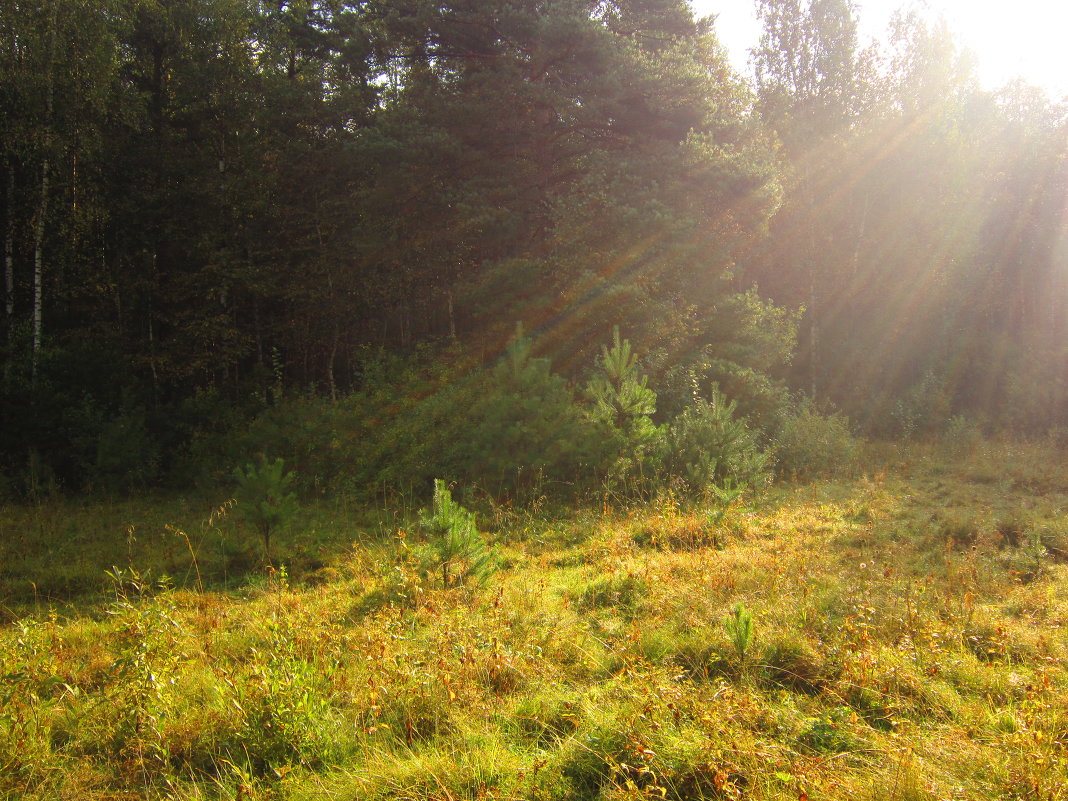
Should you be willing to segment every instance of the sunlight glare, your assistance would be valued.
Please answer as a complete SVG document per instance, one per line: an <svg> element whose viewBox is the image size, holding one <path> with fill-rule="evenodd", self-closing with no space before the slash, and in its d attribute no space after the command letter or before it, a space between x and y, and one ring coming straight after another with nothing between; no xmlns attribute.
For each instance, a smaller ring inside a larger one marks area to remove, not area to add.
<svg viewBox="0 0 1068 801"><path fill-rule="evenodd" d="M888 22L896 9L912 7L931 20L943 15L960 42L976 55L978 76L985 88L998 88L1017 78L1041 87L1053 101L1068 100L1068 58L1065 54L1063 35L1068 28L1068 4L1051 3L1046 0L1018 0L1010 5L973 3L969 0L929 0L912 4L898 0L859 0L857 4L862 46L872 39L885 39ZM716 15L718 33L736 69L748 75L749 50L759 41L760 27L755 18L755 0L691 0L698 16Z"/></svg>

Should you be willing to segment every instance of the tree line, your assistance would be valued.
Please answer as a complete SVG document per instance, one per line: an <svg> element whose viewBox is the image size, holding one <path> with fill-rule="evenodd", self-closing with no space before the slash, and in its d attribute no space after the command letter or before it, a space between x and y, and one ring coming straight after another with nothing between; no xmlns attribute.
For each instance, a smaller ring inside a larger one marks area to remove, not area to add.
<svg viewBox="0 0 1068 801"><path fill-rule="evenodd" d="M751 83L731 71L710 19L695 19L686 0L382 0L44 0L14 0L0 9L0 156L4 259L0 458L13 486L48 476L73 488L109 471L155 482L199 444L291 397L342 400L367 389L391 358L446 359L462 348L464 370L493 367L519 320L562 376L579 385L618 324L654 379L664 421L722 389L757 426L775 417L801 391L847 412L861 427L889 435L935 429L957 413L993 426L1043 432L1065 420L1064 356L1066 113L1024 86L983 91L947 31L902 15L882 48L860 48L853 6L843 0L759 0L765 30Z"/></svg>
<svg viewBox="0 0 1068 801"><path fill-rule="evenodd" d="M994 91L979 86L971 56L959 48L946 24L898 12L883 44L860 48L851 4L837 0L809 3L760 0L765 32L754 57L760 112L779 135L785 157L787 196L751 264L753 276L777 303L806 308L793 375L798 385L846 410L865 427L884 434L935 433L951 415L964 414L990 428L1031 434L1068 423L1065 349L1068 248L1068 106L1052 104L1040 90L1019 80Z"/></svg>

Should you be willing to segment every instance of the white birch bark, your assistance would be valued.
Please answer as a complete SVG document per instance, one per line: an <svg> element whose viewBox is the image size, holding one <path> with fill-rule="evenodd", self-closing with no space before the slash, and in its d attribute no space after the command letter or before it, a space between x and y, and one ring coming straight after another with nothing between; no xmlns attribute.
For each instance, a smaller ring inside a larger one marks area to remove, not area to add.
<svg viewBox="0 0 1068 801"><path fill-rule="evenodd" d="M49 194L50 163L47 156L42 160L40 194L34 236L33 310L32 315L32 378L36 379L37 369L42 340L43 322L43 245Z"/></svg>
<svg viewBox="0 0 1068 801"><path fill-rule="evenodd" d="M46 100L40 192L34 234L34 253L31 376L31 382L36 383L39 358L42 343L43 323L43 296L44 266L43 249L48 210L50 170L50 151L52 143L52 133L54 98L54 76L57 3L53 0L51 14L49 34L50 39L48 62L46 70Z"/></svg>
<svg viewBox="0 0 1068 801"><path fill-rule="evenodd" d="M15 169L13 164L9 164L7 172L6 195L6 222L4 252L5 300L6 321L8 326L8 339L11 340L15 309L14 290L14 205Z"/></svg>

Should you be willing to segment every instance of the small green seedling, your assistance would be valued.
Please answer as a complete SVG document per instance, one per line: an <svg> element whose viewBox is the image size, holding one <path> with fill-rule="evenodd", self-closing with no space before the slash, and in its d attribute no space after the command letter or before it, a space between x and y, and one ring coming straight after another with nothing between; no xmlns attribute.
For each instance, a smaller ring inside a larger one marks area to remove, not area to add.
<svg viewBox="0 0 1068 801"><path fill-rule="evenodd" d="M752 643L753 635L753 622L751 612L746 609L742 602L735 604L730 615L726 619L724 625L728 636L744 667L746 663L747 656Z"/></svg>
<svg viewBox="0 0 1068 801"><path fill-rule="evenodd" d="M297 496L290 489L295 475L290 471L286 471L284 460L280 458L270 461L261 456L258 465L250 463L243 469L236 468L233 475L238 484L236 509L239 516L260 532L264 542L264 551L267 561L271 562L270 539L272 531L289 522L298 510Z"/></svg>

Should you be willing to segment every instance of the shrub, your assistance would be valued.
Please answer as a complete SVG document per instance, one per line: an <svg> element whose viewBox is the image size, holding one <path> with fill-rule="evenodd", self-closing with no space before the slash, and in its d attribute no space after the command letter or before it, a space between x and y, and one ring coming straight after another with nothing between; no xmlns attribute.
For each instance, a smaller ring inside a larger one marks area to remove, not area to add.
<svg viewBox="0 0 1068 801"><path fill-rule="evenodd" d="M681 484L687 494L704 496L708 494L713 486L723 487L729 484L737 489L762 482L765 478L768 458L759 447L754 434L749 430L744 421L735 417L736 403L728 402L714 386L709 401L699 398L670 423L664 445L664 469L669 479Z"/></svg>
<svg viewBox="0 0 1068 801"><path fill-rule="evenodd" d="M631 573L617 573L599 577L586 585L574 596L578 607L585 610L613 607L630 617L636 616L642 609L645 597L648 592L648 584L641 578Z"/></svg>
<svg viewBox="0 0 1068 801"><path fill-rule="evenodd" d="M963 415L957 414L948 421L941 437L941 449L946 456L959 459L974 454L982 443L982 434L978 426Z"/></svg>
<svg viewBox="0 0 1068 801"><path fill-rule="evenodd" d="M640 480L644 473L646 464L656 453L656 445L661 439L661 429L654 424L651 417L656 411L656 393L648 387L648 377L639 374L637 357L633 354L629 340L620 340L619 329L614 327L612 347L604 346L595 372L586 385L585 394L590 404L589 413L591 418L608 436L610 460L606 479L614 489L634 477Z"/></svg>
<svg viewBox="0 0 1068 801"><path fill-rule="evenodd" d="M1068 524L1060 520L1056 520L1041 526L1035 529L1034 536L1038 538L1038 543L1043 547L1052 560L1059 562L1068 562Z"/></svg>
<svg viewBox="0 0 1068 801"><path fill-rule="evenodd" d="M706 395L714 385L739 405L737 412L755 428L764 428L772 424L790 402L784 383L768 377L790 363L795 346L800 312L782 309L761 298L755 288L745 292L725 295L701 317L693 321L694 326L685 336L690 340L681 349L677 346L669 348L659 360L665 367L657 372L658 408L670 418L677 416L693 401L695 391Z"/></svg>
<svg viewBox="0 0 1068 801"><path fill-rule="evenodd" d="M636 444L647 442L656 436L650 416L656 411L656 393L647 386L648 376L639 375L637 357L633 354L629 340L621 340L618 327L614 327L612 348L603 347L597 371L587 384L585 393L591 402L593 416L624 432L625 436Z"/></svg>
<svg viewBox="0 0 1068 801"><path fill-rule="evenodd" d="M581 710L577 704L563 696L541 695L520 699L506 720L505 725L517 734L520 739L540 748L548 748L572 734L578 729L581 719Z"/></svg>
<svg viewBox="0 0 1068 801"><path fill-rule="evenodd" d="M738 674L737 665L732 664L722 648L718 647L706 633L701 630L680 638L677 650L671 658L691 679L708 681L721 677L735 678Z"/></svg>
<svg viewBox="0 0 1068 801"><path fill-rule="evenodd" d="M739 602L734 605L730 615L724 620L724 628L741 662L745 665L753 639L753 617L751 612L747 610L743 603Z"/></svg>
<svg viewBox="0 0 1068 801"><path fill-rule="evenodd" d="M103 425L96 439L95 461L88 473L93 484L112 491L133 487L145 487L158 476L161 459L159 444L148 430L144 409L132 408L123 410L116 416Z"/></svg>
<svg viewBox="0 0 1068 801"><path fill-rule="evenodd" d="M270 535L277 527L290 521L298 509L296 494L289 491L294 479L293 474L285 470L284 460L280 458L270 461L262 457L257 465L250 463L244 469L236 468L233 475L238 484L236 513L249 524L256 528L263 538L265 557L270 560Z"/></svg>
<svg viewBox="0 0 1068 801"><path fill-rule="evenodd" d="M923 435L934 435L945 426L950 417L952 405L951 395L946 379L931 372L927 372L920 381L894 403L892 410L883 428L890 428L885 433L893 434L907 438Z"/></svg>
<svg viewBox="0 0 1068 801"><path fill-rule="evenodd" d="M783 687L794 691L812 695L818 694L829 682L832 672L821 657L811 646L796 634L792 634L775 639L763 649L760 666L762 677L766 683L773 687Z"/></svg>
<svg viewBox="0 0 1068 801"><path fill-rule="evenodd" d="M818 717L808 718L805 727L797 738L797 744L805 751L818 754L827 754L844 753L862 748L864 744L855 737L849 728L850 718L852 711L846 705L834 708Z"/></svg>
<svg viewBox="0 0 1068 801"><path fill-rule="evenodd" d="M625 451L614 430L585 413L565 380L551 371L549 360L531 356L531 341L520 332L498 362L487 369L475 365L457 349L441 351L432 358L390 366L390 376L369 359L363 389L336 402L318 398L288 398L267 408L239 434L211 439L194 447L198 458L215 465L232 463L240 453L259 452L271 457L283 456L295 469L293 488L305 496L340 490L363 496L429 487L436 476L447 475L464 486L478 485L494 495L514 499L550 484L576 489L593 485L617 453ZM216 468L203 478L216 481L226 474Z"/></svg>
<svg viewBox="0 0 1068 801"><path fill-rule="evenodd" d="M424 486L437 476L448 475L463 484L478 484L498 495L515 496L543 482L578 484L588 480L607 452L603 432L581 413L565 380L551 372L548 360L530 357L531 341L519 336L495 367L452 378L402 412L392 415L380 430L369 458L377 479L390 486Z"/></svg>
<svg viewBox="0 0 1068 801"><path fill-rule="evenodd" d="M201 482L219 481L218 466L233 464L243 453L260 453L269 458L284 458L293 475L291 488L303 497L312 497L343 487L354 476L362 477L367 452L373 435L369 421L375 417L371 401L361 394L355 394L335 403L328 399L299 397L284 400L264 410L238 433L209 440L196 447L196 457L202 460Z"/></svg>
<svg viewBox="0 0 1068 801"><path fill-rule="evenodd" d="M432 535L422 552L424 567L430 572L440 572L444 588L463 583L471 577L482 583L495 570L496 554L486 543L477 529L474 514L453 500L446 482L437 478L434 482L433 508L420 513L420 525Z"/></svg>
<svg viewBox="0 0 1068 801"><path fill-rule="evenodd" d="M329 733L337 725L314 666L298 656L291 631L285 626L273 625L269 642L262 652L252 649L249 655L251 666L250 675L241 683L231 682L234 693L230 701L240 715L237 740L230 746L231 760L237 763L246 762L249 768L261 775L290 764L316 765L330 753L336 738Z"/></svg>
<svg viewBox="0 0 1068 801"><path fill-rule="evenodd" d="M859 444L849 429L848 420L840 414L822 415L806 404L796 413L785 419L774 442L774 450L777 470L780 475L801 478L827 477L854 470Z"/></svg>

